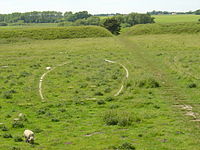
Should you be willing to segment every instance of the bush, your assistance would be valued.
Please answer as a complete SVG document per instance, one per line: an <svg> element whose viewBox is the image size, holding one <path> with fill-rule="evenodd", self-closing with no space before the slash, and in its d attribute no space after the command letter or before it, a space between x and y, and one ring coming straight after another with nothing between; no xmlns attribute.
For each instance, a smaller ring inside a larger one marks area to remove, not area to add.
<svg viewBox="0 0 200 150"><path fill-rule="evenodd" d="M124 143L120 146L117 148L120 150L135 150L136 149L132 144L125 142L127 143Z"/></svg>
<svg viewBox="0 0 200 150"><path fill-rule="evenodd" d="M9 92L11 91L7 91L3 92L2 98L3 97L5 99L12 99L13 98L12 93Z"/></svg>
<svg viewBox="0 0 200 150"><path fill-rule="evenodd" d="M52 118L51 121L54 122L59 122L60 120L56 118Z"/></svg>
<svg viewBox="0 0 200 150"><path fill-rule="evenodd" d="M8 133L4 133L6 134L3 134L3 138L12 138L12 135Z"/></svg>
<svg viewBox="0 0 200 150"><path fill-rule="evenodd" d="M66 109L63 108L58 110L63 113L64 112L66 112Z"/></svg>
<svg viewBox="0 0 200 150"><path fill-rule="evenodd" d="M37 112L38 115L41 115L46 113L46 110L44 109L39 109Z"/></svg>
<svg viewBox="0 0 200 150"><path fill-rule="evenodd" d="M13 128L24 128L24 124L23 123L19 121L15 121L12 125Z"/></svg>
<svg viewBox="0 0 200 150"><path fill-rule="evenodd" d="M8 131L8 128L5 126L4 126L0 129L3 131Z"/></svg>
<svg viewBox="0 0 200 150"><path fill-rule="evenodd" d="M108 125L116 125L123 126L127 126L131 125L133 121L132 117L130 113L124 111L120 111L120 112L115 110L111 110L105 113L103 118L104 122Z"/></svg>
<svg viewBox="0 0 200 150"><path fill-rule="evenodd" d="M111 88L107 88L103 91L106 93L110 93L111 92Z"/></svg>
<svg viewBox="0 0 200 150"><path fill-rule="evenodd" d="M102 96L105 95L101 92L97 92L96 91L95 96Z"/></svg>
<svg viewBox="0 0 200 150"><path fill-rule="evenodd" d="M116 99L113 97L108 97L104 100L111 102L109 101L114 101Z"/></svg>
<svg viewBox="0 0 200 150"><path fill-rule="evenodd" d="M127 126L131 125L133 120L131 114L127 112L122 112L118 114L119 119L118 120L118 125L121 126Z"/></svg>
<svg viewBox="0 0 200 150"><path fill-rule="evenodd" d="M22 150L18 147L12 147L12 150Z"/></svg>
<svg viewBox="0 0 200 150"><path fill-rule="evenodd" d="M4 117L7 118L11 118L11 116L12 115L8 114Z"/></svg>
<svg viewBox="0 0 200 150"><path fill-rule="evenodd" d="M110 146L109 149L118 150L135 150L136 148L130 143L126 143L128 142L124 143L120 146Z"/></svg>
<svg viewBox="0 0 200 150"><path fill-rule="evenodd" d="M191 83L186 86L189 88L196 88L198 86L194 83Z"/></svg>
<svg viewBox="0 0 200 150"><path fill-rule="evenodd" d="M119 108L119 105L115 104L113 104L108 108L113 109Z"/></svg>
<svg viewBox="0 0 200 150"><path fill-rule="evenodd" d="M120 29L121 29L120 23L117 19L113 18L108 18L108 20L107 18L103 24L103 28L104 27L109 30L112 34L118 35L120 33Z"/></svg>
<svg viewBox="0 0 200 150"><path fill-rule="evenodd" d="M14 141L17 142L22 142L23 140L21 137L17 136L15 138L14 136Z"/></svg>
<svg viewBox="0 0 200 150"><path fill-rule="evenodd" d="M156 88L160 87L160 84L154 79L150 78L148 79L142 80L136 83L138 87L143 88Z"/></svg>
<svg viewBox="0 0 200 150"><path fill-rule="evenodd" d="M89 85L86 83L82 83L81 85L80 83L80 88L85 88Z"/></svg>
<svg viewBox="0 0 200 150"><path fill-rule="evenodd" d="M106 112L104 115L103 119L107 126L108 125L117 125L118 123L118 115L117 111L115 111L111 110L111 111Z"/></svg>
<svg viewBox="0 0 200 150"><path fill-rule="evenodd" d="M8 24L4 22L0 22L0 26L7 26Z"/></svg>
<svg viewBox="0 0 200 150"><path fill-rule="evenodd" d="M106 103L105 102L104 100L98 100L97 103L98 105L102 105Z"/></svg>
<svg viewBox="0 0 200 150"><path fill-rule="evenodd" d="M21 72L19 76L19 78L24 77L26 77L30 75L31 74L25 71L23 72Z"/></svg>

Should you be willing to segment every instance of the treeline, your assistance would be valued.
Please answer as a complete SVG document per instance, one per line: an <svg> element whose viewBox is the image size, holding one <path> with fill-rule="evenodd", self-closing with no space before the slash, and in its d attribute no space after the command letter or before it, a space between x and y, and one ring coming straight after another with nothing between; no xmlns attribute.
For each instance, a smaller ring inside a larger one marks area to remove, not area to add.
<svg viewBox="0 0 200 150"><path fill-rule="evenodd" d="M122 28L125 27L130 27L137 24L141 24L154 23L154 19L155 19L153 16L152 18L150 14L141 14L135 13L131 13L127 15L117 15L112 18L114 18L120 22Z"/></svg>
<svg viewBox="0 0 200 150"><path fill-rule="evenodd" d="M137 24L141 24L154 23L154 19L156 19L150 16L152 15L148 14L141 14L135 13L131 13L127 15L124 15L120 14L113 17L109 17L104 21L102 26L109 30L111 33L116 35L120 34L121 27L122 28L129 27L133 26Z"/></svg>
<svg viewBox="0 0 200 150"><path fill-rule="evenodd" d="M96 14L93 16L101 16L105 17L112 16L120 15L120 13L113 13L109 14Z"/></svg>
<svg viewBox="0 0 200 150"><path fill-rule="evenodd" d="M67 21L72 22L74 22L79 19L86 19L92 16L92 15L87 12L88 11L83 11L74 13L70 12L66 12L63 14L62 12L52 11L34 11L32 12L20 13L4 14L0 14L0 22L11 23L55 23Z"/></svg>
<svg viewBox="0 0 200 150"><path fill-rule="evenodd" d="M36 11L32 12L20 13L4 14L0 14L0 25L5 25L8 23L16 25L22 25L28 23L58 23L58 26L69 26L90 25L95 25L99 26L103 25L103 24L107 18L101 19L101 17L97 15L94 15L90 14L86 11L82 11L74 13L69 11L64 13L55 11ZM118 14L101 14L101 15L110 17L114 17L120 23L122 27L128 27L132 26L136 24L141 24L152 23L154 22L154 18L152 18L150 14L137 14L139 13L122 14L116 13Z"/></svg>
<svg viewBox="0 0 200 150"><path fill-rule="evenodd" d="M176 12L162 11L156 11L154 10L150 12L147 12L147 14L154 15L166 15L179 14L191 14L200 15L200 9L195 11L181 12Z"/></svg>
<svg viewBox="0 0 200 150"><path fill-rule="evenodd" d="M20 13L4 14L0 14L0 22L11 23L18 23L16 22L25 23L54 23L61 22L63 19L63 14L62 12L50 11L44 11L42 12L36 11L32 12Z"/></svg>
<svg viewBox="0 0 200 150"><path fill-rule="evenodd" d="M139 24L154 23L154 18L150 16L152 15L146 14L131 13L126 15L121 14L117 14L117 15L111 17L111 15L109 18L113 18L117 20L122 28L125 27L130 27L134 25ZM103 24L108 18L101 19L100 18L100 17L95 16L91 16L89 17L75 20L72 24L69 19L65 19L68 21L60 23L59 24L60 26L75 25L79 26L80 25L93 25L102 26Z"/></svg>

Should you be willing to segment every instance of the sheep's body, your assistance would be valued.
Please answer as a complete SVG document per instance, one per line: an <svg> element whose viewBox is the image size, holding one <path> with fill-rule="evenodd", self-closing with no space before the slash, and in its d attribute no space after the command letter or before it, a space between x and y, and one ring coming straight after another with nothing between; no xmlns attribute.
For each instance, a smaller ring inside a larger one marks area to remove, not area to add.
<svg viewBox="0 0 200 150"><path fill-rule="evenodd" d="M25 116L25 115L21 113L17 116L20 118L26 117Z"/></svg>
<svg viewBox="0 0 200 150"><path fill-rule="evenodd" d="M24 136L26 140L26 142L30 143L34 143L34 133L30 130L25 130L24 132Z"/></svg>
<svg viewBox="0 0 200 150"><path fill-rule="evenodd" d="M46 67L46 70L51 70L53 68L49 67Z"/></svg>

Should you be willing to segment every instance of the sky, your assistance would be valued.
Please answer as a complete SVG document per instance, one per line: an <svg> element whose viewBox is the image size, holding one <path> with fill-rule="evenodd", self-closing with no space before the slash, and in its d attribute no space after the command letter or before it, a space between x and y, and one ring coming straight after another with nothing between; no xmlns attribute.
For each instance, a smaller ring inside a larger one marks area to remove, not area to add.
<svg viewBox="0 0 200 150"><path fill-rule="evenodd" d="M146 13L147 11L158 10L165 11L163 10L170 11L193 11L199 9L200 9L200 0L0 0L0 12L1 14L6 13L19 12L40 11L44 11L51 10L64 12L69 11L76 12L86 10L90 13L92 14L107 13L129 13L133 12Z"/></svg>

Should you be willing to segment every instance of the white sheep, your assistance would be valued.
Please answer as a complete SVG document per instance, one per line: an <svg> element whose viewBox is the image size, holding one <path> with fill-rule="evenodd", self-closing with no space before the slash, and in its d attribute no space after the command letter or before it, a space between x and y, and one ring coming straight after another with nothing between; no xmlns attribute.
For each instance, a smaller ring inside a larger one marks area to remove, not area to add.
<svg viewBox="0 0 200 150"><path fill-rule="evenodd" d="M51 70L53 68L49 67L46 67L46 70Z"/></svg>
<svg viewBox="0 0 200 150"><path fill-rule="evenodd" d="M33 144L34 142L34 133L30 130L25 130L24 133L24 135L26 142Z"/></svg>

